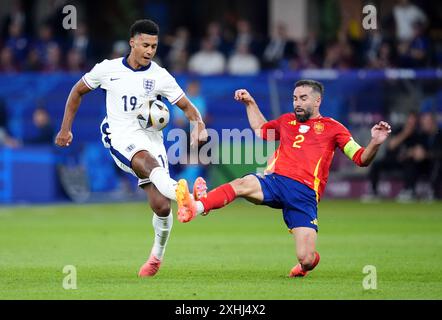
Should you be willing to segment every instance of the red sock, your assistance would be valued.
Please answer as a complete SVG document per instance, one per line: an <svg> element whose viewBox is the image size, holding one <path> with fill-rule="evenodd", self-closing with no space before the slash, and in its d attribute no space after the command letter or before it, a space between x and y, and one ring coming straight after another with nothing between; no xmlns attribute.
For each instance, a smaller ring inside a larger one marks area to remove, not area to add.
<svg viewBox="0 0 442 320"><path fill-rule="evenodd" d="M213 209L221 208L225 206L234 200L236 196L235 192L232 186L228 183L216 188L209 192L205 198L200 199L204 207L206 213Z"/></svg>

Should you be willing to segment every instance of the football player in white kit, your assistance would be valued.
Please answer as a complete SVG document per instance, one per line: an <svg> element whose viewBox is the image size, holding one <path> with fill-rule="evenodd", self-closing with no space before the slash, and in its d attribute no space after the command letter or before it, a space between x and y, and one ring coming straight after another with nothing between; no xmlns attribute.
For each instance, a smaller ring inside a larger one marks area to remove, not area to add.
<svg viewBox="0 0 442 320"><path fill-rule="evenodd" d="M140 277L156 275L162 261L173 222L170 199L175 200L176 181L169 177L167 156L163 141L162 131L148 131L139 125L137 116L145 103L160 96L167 98L171 104L176 104L195 125L191 133L191 145L195 146L208 138L204 123L199 112L187 97L167 70L159 66L152 60L157 50L159 31L158 25L150 20L138 20L130 27L130 52L128 56L111 60L105 60L97 64L74 85L67 100L63 120L55 141L56 145L63 147L69 146L73 139L72 124L83 95L99 87L106 91L106 103L107 115L101 124L102 142L109 150L114 160L121 169L138 177L140 186L144 189L153 212L154 244L148 259L139 272Z"/></svg>

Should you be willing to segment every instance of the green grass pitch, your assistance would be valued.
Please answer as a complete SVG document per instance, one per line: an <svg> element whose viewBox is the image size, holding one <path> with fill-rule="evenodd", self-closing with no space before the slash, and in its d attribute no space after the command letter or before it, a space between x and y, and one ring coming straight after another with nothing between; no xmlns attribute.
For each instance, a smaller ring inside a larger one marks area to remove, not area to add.
<svg viewBox="0 0 442 320"><path fill-rule="evenodd" d="M200 217L187 224L181 224L176 219L162 267L155 278L141 279L137 277L138 270L149 254L153 237L150 211L145 203L22 207L0 208L0 299L259 299L442 299L442 203L424 204L399 204L391 202L364 204L354 201L324 200L319 207L319 227L318 250L321 255L321 261L317 268L305 278L289 279L287 274L296 261L293 241L283 222L280 211L239 201L206 217ZM77 290L65 290L62 286L64 265L75 265L77 272ZM365 275L362 271L365 265L375 265L377 273L377 290L364 290L362 285Z"/></svg>

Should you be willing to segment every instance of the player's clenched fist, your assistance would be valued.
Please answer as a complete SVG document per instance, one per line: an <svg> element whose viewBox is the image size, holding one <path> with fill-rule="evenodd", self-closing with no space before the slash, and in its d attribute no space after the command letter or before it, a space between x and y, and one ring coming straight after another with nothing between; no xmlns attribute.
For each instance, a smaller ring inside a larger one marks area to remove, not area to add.
<svg viewBox="0 0 442 320"><path fill-rule="evenodd" d="M71 143L73 139L73 135L71 131L68 131L60 130L55 139L55 144L58 146L62 147L69 146Z"/></svg>
<svg viewBox="0 0 442 320"><path fill-rule="evenodd" d="M246 104L254 102L254 100L247 90L243 89L239 89L235 91L234 99L238 101L242 102Z"/></svg>

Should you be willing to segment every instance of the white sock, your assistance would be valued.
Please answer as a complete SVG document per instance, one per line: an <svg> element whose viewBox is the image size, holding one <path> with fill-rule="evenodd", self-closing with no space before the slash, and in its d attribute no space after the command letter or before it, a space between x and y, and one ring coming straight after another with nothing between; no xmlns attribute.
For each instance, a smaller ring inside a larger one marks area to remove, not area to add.
<svg viewBox="0 0 442 320"><path fill-rule="evenodd" d="M177 182L170 177L165 168L161 167L155 167L151 172L149 177L150 181L154 184L161 194L170 199L176 201L176 195L175 193Z"/></svg>
<svg viewBox="0 0 442 320"><path fill-rule="evenodd" d="M161 260L164 255L167 243L172 228L173 222L173 216L172 209L167 217L161 217L153 213L152 223L154 230L155 234L153 247L151 253L156 257Z"/></svg>
<svg viewBox="0 0 442 320"><path fill-rule="evenodd" d="M197 214L199 215L203 213L204 213L205 210L203 205L201 201L196 201L197 210Z"/></svg>

